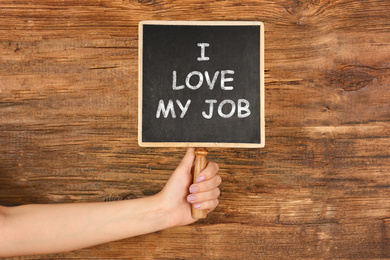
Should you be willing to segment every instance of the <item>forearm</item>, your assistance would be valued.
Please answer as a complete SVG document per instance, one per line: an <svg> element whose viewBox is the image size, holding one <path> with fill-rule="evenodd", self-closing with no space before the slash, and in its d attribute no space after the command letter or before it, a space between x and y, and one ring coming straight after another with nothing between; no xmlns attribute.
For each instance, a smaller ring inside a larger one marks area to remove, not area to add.
<svg viewBox="0 0 390 260"><path fill-rule="evenodd" d="M170 218L158 196L154 196L140 199L120 201L96 203L79 203L55 205L29 205L12 208L7 208L6 215L2 230L0 234L3 239L0 238L0 255L12 255L41 254L68 251L87 247L107 242L148 233L171 227Z"/></svg>
<svg viewBox="0 0 390 260"><path fill-rule="evenodd" d="M195 157L194 148L189 148L181 162L172 175L162 191L156 195L140 199L98 203L53 204L49 205L29 205L10 208L0 206L0 256L11 256L55 253L74 250L112 241L153 232L174 226L191 224L197 220L191 217L191 205L187 202L194 203L203 209L212 211L218 204L219 191L218 187L222 179L217 175L218 165L210 162L202 172L203 182L191 185L192 178L191 171ZM188 192L192 193L189 197Z"/></svg>

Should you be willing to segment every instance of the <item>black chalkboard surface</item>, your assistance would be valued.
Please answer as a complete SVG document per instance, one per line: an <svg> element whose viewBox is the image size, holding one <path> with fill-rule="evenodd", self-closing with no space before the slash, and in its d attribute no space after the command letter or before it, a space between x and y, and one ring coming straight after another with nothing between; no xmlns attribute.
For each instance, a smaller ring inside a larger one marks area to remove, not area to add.
<svg viewBox="0 0 390 260"><path fill-rule="evenodd" d="M181 147L185 146L198 147L263 147L265 142L264 127L264 25L260 22L191 22L169 21L144 21L139 24L139 146L152 146Z"/></svg>

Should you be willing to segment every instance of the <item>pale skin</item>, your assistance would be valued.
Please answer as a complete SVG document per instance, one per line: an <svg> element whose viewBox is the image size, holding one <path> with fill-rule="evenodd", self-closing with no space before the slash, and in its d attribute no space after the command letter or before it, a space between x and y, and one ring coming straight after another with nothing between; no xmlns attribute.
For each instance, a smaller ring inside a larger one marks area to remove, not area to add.
<svg viewBox="0 0 390 260"><path fill-rule="evenodd" d="M219 186L222 178L217 174L219 168L217 164L210 162L200 174L204 180L199 183L191 185L192 181L191 169L195 158L193 147L189 149L179 165L173 173L161 192L153 196L138 199L95 203L81 203L38 205L26 205L15 207L0 207L0 257L66 252L139 235L150 233L172 227L190 224L198 220L191 217L191 203L195 203L198 208L213 211L218 204L218 198L220 194Z"/></svg>

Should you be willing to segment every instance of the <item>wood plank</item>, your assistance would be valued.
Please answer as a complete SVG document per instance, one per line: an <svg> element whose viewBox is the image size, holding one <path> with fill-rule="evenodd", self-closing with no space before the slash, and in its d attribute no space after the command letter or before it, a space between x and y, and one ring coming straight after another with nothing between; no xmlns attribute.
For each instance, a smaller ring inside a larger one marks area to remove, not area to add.
<svg viewBox="0 0 390 260"><path fill-rule="evenodd" d="M184 153L185 148L140 148L137 143L138 22L142 20L261 21L265 22L265 112L267 145L262 149L209 149L208 159L219 163L223 180L220 206L208 218L193 225L171 229L68 253L45 256L20 257L16 259L63 259L90 258L105 259L154 258L207 259L319 258L390 258L390 80L388 76L390 68L390 2L385 0L262 1L206 1L202 0L178 1L66 1L39 0L38 1L0 2L0 204L7 206L31 203L89 202L148 196L157 192L162 188Z"/></svg>

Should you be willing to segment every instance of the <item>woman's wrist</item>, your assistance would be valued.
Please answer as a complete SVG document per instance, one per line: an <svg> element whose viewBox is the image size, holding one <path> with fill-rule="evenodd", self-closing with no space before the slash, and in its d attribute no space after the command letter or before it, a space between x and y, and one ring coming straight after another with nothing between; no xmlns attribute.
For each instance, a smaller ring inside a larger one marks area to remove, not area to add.
<svg viewBox="0 0 390 260"><path fill-rule="evenodd" d="M174 214L174 208L165 197L163 193L161 192L157 194L147 198L151 200L151 205L154 205L152 210L152 214L154 217L156 225L156 229L157 227L159 231L160 230L177 226L177 221L175 221Z"/></svg>
<svg viewBox="0 0 390 260"><path fill-rule="evenodd" d="M157 200L158 206L158 210L166 228L168 228L186 225L195 222L191 215L191 204L186 201L186 197L180 198L176 198L178 197L172 198L168 191L163 190L159 193L155 195L153 199Z"/></svg>

